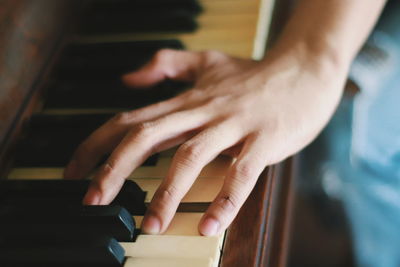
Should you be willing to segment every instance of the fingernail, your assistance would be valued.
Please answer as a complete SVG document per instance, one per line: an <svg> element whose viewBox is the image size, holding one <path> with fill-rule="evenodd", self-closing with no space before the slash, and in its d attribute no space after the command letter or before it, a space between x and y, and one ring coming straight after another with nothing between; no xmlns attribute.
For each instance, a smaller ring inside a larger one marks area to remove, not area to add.
<svg viewBox="0 0 400 267"><path fill-rule="evenodd" d="M142 225L142 231L147 234L159 234L160 230L160 222L158 218L152 215L149 215L144 218Z"/></svg>
<svg viewBox="0 0 400 267"><path fill-rule="evenodd" d="M86 205L99 205L101 200L101 194L98 190L94 189L91 187L89 187L89 189L85 196L83 200L83 204Z"/></svg>
<svg viewBox="0 0 400 267"><path fill-rule="evenodd" d="M64 173L64 177L67 179L72 179L76 178L77 168L78 170L78 168L76 160L72 160L67 166Z"/></svg>
<svg viewBox="0 0 400 267"><path fill-rule="evenodd" d="M200 233L205 236L212 236L217 234L220 225L218 221L212 218L208 218L204 220L200 227Z"/></svg>

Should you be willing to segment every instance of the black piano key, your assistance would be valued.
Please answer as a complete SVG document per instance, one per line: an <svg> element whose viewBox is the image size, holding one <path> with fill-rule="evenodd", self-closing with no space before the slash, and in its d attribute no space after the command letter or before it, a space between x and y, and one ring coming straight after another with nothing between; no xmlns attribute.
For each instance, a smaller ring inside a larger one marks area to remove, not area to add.
<svg viewBox="0 0 400 267"><path fill-rule="evenodd" d="M111 204L114 205L118 205L122 206L128 210L132 215L143 215L146 211L145 200L146 194L134 181L126 180L123 186L114 200Z"/></svg>
<svg viewBox="0 0 400 267"><path fill-rule="evenodd" d="M146 4L142 1L136 5L134 1L121 1L113 5L109 2L102 1L98 4L95 2L87 7L80 25L81 25L80 32L84 34L109 34L129 32L191 32L197 29L196 16L201 9L197 3L193 3L184 4L177 2Z"/></svg>
<svg viewBox="0 0 400 267"><path fill-rule="evenodd" d="M88 180L0 180L0 205L36 205L38 206L51 204L55 205L81 205L82 200L88 189L90 181ZM133 181L127 180L114 200L110 205L118 205L125 208L133 215L142 215L146 212L145 199L146 193Z"/></svg>
<svg viewBox="0 0 400 267"><path fill-rule="evenodd" d="M179 40L149 40L147 41L139 41L107 43L83 44L74 44L67 46L63 52L59 63L57 64L54 76L58 79L69 80L77 79L84 80L92 80L119 79L121 75L136 69L150 60L155 52L163 48L181 49L185 48Z"/></svg>
<svg viewBox="0 0 400 267"><path fill-rule="evenodd" d="M125 259L125 251L115 239L105 236L90 238L83 236L68 240L52 239L51 240L43 239L20 238L20 239L0 237L0 266L4 267L37 266L55 266L59 267L82 266L92 267L96 266L103 267L122 267Z"/></svg>
<svg viewBox="0 0 400 267"><path fill-rule="evenodd" d="M136 109L158 102L174 97L183 91L189 86L186 83L167 81L155 86L151 88L141 89L130 88L123 84L119 78L115 80L99 81L69 81L57 80L49 83L47 90L48 91L44 107L46 109L69 109L73 108L80 109L116 109L131 110Z"/></svg>
<svg viewBox="0 0 400 267"><path fill-rule="evenodd" d="M17 146L14 163L14 167L63 167L68 163L77 147L94 131L114 115L112 114L91 114L81 115L39 115L32 117L27 133ZM142 164L145 166L154 166L157 162L158 154L155 154ZM107 158L106 154L103 160ZM102 164L101 160L98 164Z"/></svg>
<svg viewBox="0 0 400 267"><path fill-rule="evenodd" d="M120 206L92 206L72 205L68 204L64 205L55 205L50 202L46 204L39 206L28 203L21 205L0 205L0 237L18 238L47 239L59 239L64 240L81 236L94 237L101 235L111 236L121 242L130 242L136 239L135 224L131 214L124 208Z"/></svg>
<svg viewBox="0 0 400 267"><path fill-rule="evenodd" d="M139 14L141 13L132 14L126 11L120 11L113 14L102 13L92 14L86 17L81 23L80 34L108 34L129 33L162 32L193 32L199 27L195 19L191 13L184 10L175 10L166 14L162 11L158 12L153 12L150 14Z"/></svg>
<svg viewBox="0 0 400 267"><path fill-rule="evenodd" d="M23 140L17 145L14 166L17 167L64 167L70 160L75 149L94 131L98 128L110 118L112 117L112 114L98 114L94 115L51 116L43 115L33 117L30 122L29 128Z"/></svg>
<svg viewBox="0 0 400 267"><path fill-rule="evenodd" d="M112 10L115 12L122 9L132 10L133 9L139 10L141 11L147 9L150 13L155 10L176 9L183 9L195 15L200 13L204 10L197 0L134 0L136 1L128 0L94 0L91 4L87 6L87 11L95 12L107 10Z"/></svg>

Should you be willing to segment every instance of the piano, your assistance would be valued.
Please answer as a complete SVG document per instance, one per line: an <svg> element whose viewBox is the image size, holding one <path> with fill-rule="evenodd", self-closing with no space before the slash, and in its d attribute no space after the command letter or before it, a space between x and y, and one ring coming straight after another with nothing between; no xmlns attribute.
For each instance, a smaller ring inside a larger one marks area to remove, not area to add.
<svg viewBox="0 0 400 267"><path fill-rule="evenodd" d="M132 173L116 200L109 206L82 207L79 202L89 181L61 181L63 168L75 147L93 130L114 114L174 96L191 85L167 81L147 91L127 90L119 80L120 75L143 64L159 49L166 48L199 50L214 49L236 56L259 59L279 33L287 14L287 1L261 0L94 0L87 1L47 0L5 0L0 3L0 215L1 266L71 266L124 266L128 267L157 266L219 266L223 267L248 266L284 266L288 255L292 202L292 188L296 165L292 159L266 169L233 223L223 235L212 237L200 236L197 230L199 219L222 185L224 174L233 159L221 156L206 166L181 204L168 230L162 235L143 235L139 228L146 207L169 166L175 149L165 151L153 156Z"/></svg>

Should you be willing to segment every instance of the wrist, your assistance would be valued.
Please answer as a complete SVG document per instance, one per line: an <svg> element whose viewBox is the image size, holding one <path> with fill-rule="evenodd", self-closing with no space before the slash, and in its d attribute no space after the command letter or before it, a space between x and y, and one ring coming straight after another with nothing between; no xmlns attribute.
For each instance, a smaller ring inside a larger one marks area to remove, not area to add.
<svg viewBox="0 0 400 267"><path fill-rule="evenodd" d="M282 42L277 43L268 53L263 62L269 65L277 60L285 59L293 64L297 64L303 68L310 70L314 73L326 77L333 76L345 77L351 64L352 58L342 51L327 43L327 42L308 40L305 38L300 40L291 40L291 42L282 44Z"/></svg>

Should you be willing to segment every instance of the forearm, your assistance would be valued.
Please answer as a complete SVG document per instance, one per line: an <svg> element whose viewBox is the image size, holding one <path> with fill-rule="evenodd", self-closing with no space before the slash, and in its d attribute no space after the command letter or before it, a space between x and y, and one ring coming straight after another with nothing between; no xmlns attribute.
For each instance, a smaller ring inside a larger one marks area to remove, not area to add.
<svg viewBox="0 0 400 267"><path fill-rule="evenodd" d="M323 61L346 70L365 41L376 22L386 1L387 0L302 0L296 8L292 16L278 41L274 47L271 54L278 55L294 50L299 52L298 56L304 56L311 60ZM264 60L268 61L268 57Z"/></svg>

